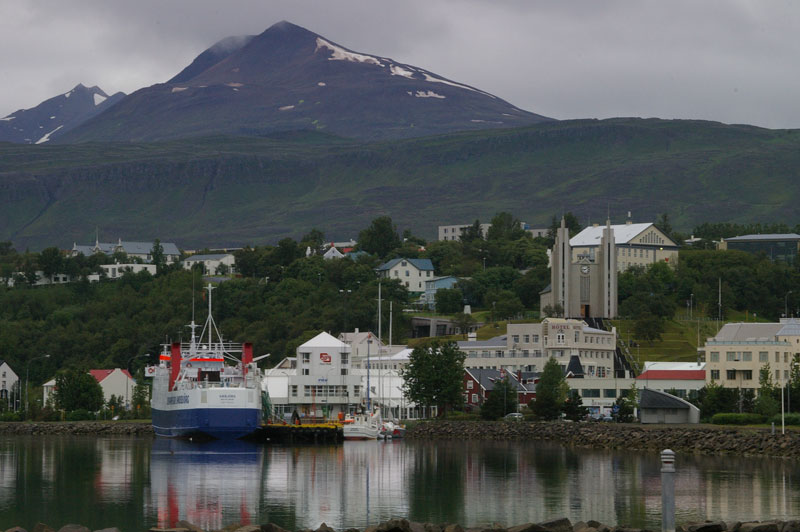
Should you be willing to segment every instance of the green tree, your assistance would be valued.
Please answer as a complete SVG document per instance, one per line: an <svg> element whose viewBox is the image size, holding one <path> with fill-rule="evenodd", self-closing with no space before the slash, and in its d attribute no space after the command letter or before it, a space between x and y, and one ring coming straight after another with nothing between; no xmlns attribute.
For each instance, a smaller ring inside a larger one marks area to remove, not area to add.
<svg viewBox="0 0 800 532"><path fill-rule="evenodd" d="M759 370L759 391L758 396L755 401L755 412L769 418L778 413L780 409L780 403L776 396L779 389L773 382L771 373L770 364L766 362Z"/></svg>
<svg viewBox="0 0 800 532"><path fill-rule="evenodd" d="M436 291L435 298L435 304L436 312L440 314L454 314L462 310L463 310L463 294L461 290L457 288L447 289L443 288Z"/></svg>
<svg viewBox="0 0 800 532"><path fill-rule="evenodd" d="M103 391L96 379L89 373L78 370L67 370L57 375L53 394L55 405L59 408L67 411L80 410L86 410L93 412L100 410L104 403Z"/></svg>
<svg viewBox="0 0 800 532"><path fill-rule="evenodd" d="M38 259L39 266L47 279L51 281L54 275L61 272L64 261L60 250L54 246L43 250L41 252Z"/></svg>
<svg viewBox="0 0 800 532"><path fill-rule="evenodd" d="M560 416L565 401L569 392L569 388L567 384L561 367L558 363L555 358L549 358L544 367L541 375L539 381L536 386L536 398L532 405L532 410L536 417L545 420L552 420L556 419Z"/></svg>
<svg viewBox="0 0 800 532"><path fill-rule="evenodd" d="M461 230L460 241L463 243L470 243L474 241L483 239L484 237L482 228L479 219L476 219L471 225Z"/></svg>
<svg viewBox="0 0 800 532"><path fill-rule="evenodd" d="M444 415L448 409L459 405L463 402L462 387L464 375L464 362L466 355L458 349L454 342L444 343L434 340L429 345L416 347L410 355L408 365L400 372L403 379L403 391L408 398L419 405L438 406L440 415Z"/></svg>
<svg viewBox="0 0 800 532"><path fill-rule="evenodd" d="M641 341L647 341L652 345L654 341L661 339L661 335L664 331L664 324L662 319L648 312L639 316L634 323L633 330L635 337Z"/></svg>
<svg viewBox="0 0 800 532"><path fill-rule="evenodd" d="M525 232L520 221L507 212L500 212L493 217L486 237L488 241L505 240L516 240L524 236Z"/></svg>
<svg viewBox="0 0 800 532"><path fill-rule="evenodd" d="M580 421L586 419L589 410L583 405L581 395L575 390L571 390L564 404L563 411L566 418L572 421Z"/></svg>
<svg viewBox="0 0 800 532"><path fill-rule="evenodd" d="M166 266L166 259L164 253L163 247L159 239L155 239L151 251L151 258L152 264L156 265L157 270L156 270L158 274L162 273Z"/></svg>
<svg viewBox="0 0 800 532"><path fill-rule="evenodd" d="M509 413L517 411L518 401L516 386L510 382L510 379L506 376L505 378L496 380L493 387L484 403L481 405L480 412L481 419L491 420L495 420L504 416Z"/></svg>
<svg viewBox="0 0 800 532"><path fill-rule="evenodd" d="M145 419L150 416L150 387L145 381L143 370L139 370L136 375L136 383L133 390L132 397L132 407L136 414L136 418Z"/></svg>
<svg viewBox="0 0 800 532"><path fill-rule="evenodd" d="M358 245L361 250L374 254L382 258L386 257L392 250L399 247L402 243L397 231L396 227L389 216L382 216L373 220L370 226L359 233L358 241Z"/></svg>
<svg viewBox="0 0 800 532"><path fill-rule="evenodd" d="M577 218L572 212L568 212L563 215L565 222L565 226L568 228L570 237L574 236L582 230L582 227ZM554 242L557 230L560 228L561 218L554 215L551 220L551 224L548 230L548 237L547 237L550 247Z"/></svg>
<svg viewBox="0 0 800 532"><path fill-rule="evenodd" d="M468 333L471 327L475 325L476 322L474 317L470 314L459 312L454 315L453 318L454 323L460 331L464 338L467 338Z"/></svg>

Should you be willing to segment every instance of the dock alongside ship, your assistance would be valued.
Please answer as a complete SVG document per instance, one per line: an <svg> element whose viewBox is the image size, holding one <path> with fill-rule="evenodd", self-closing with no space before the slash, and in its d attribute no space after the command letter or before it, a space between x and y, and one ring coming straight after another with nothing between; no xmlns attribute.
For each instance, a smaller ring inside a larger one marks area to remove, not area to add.
<svg viewBox="0 0 800 532"><path fill-rule="evenodd" d="M291 425L287 424L271 424L263 425L246 439L259 443L296 444L300 443L319 444L335 444L343 442L343 433L341 424L328 423L323 424Z"/></svg>

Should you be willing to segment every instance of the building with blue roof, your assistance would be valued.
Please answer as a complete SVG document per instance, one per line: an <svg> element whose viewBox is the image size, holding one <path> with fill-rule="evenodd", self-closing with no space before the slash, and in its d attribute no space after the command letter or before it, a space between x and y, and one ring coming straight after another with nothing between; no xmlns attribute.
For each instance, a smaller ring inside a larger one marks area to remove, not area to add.
<svg viewBox="0 0 800 532"><path fill-rule="evenodd" d="M376 270L380 278L399 280L411 293L421 293L425 291L425 282L434 278L434 267L430 259L400 258L395 258L379 266Z"/></svg>

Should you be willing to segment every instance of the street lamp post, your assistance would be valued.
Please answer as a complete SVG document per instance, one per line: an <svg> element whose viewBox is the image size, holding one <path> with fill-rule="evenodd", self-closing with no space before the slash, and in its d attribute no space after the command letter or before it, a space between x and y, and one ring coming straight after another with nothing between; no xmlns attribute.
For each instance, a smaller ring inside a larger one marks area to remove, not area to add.
<svg viewBox="0 0 800 532"><path fill-rule="evenodd" d="M690 309L689 318L692 319L693 315L693 293L691 293L690 296Z"/></svg>
<svg viewBox="0 0 800 532"><path fill-rule="evenodd" d="M28 406L29 396L28 387L29 389L29 371L30 363L35 360L49 358L50 354L36 357L28 361L26 368L25 394L25 403L24 407L25 419L27 419Z"/></svg>

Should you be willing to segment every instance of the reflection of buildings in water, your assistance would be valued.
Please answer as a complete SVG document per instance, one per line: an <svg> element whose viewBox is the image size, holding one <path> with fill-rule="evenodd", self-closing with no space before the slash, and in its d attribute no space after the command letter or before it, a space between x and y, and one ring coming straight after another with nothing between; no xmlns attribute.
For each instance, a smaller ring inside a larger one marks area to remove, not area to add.
<svg viewBox="0 0 800 532"><path fill-rule="evenodd" d="M95 446L99 463L95 473L94 484L94 493L98 501L105 502L121 502L131 500L131 486L133 475L133 460L131 447L120 440L108 439L97 440Z"/></svg>
<svg viewBox="0 0 800 532"><path fill-rule="evenodd" d="M630 486L638 483L637 479L618 474L619 465L610 453L577 452L564 447L534 442L530 445L499 444L496 449L497 457L488 456L485 446L477 446L469 452L466 459L465 500L481 500L481 505L465 504L465 520L469 523L484 523L502 514L505 524L536 522L560 516L568 516L572 519L607 519L607 522L616 522L613 512L620 494L635 492ZM524 493L532 504L526 505L518 504L519 493Z"/></svg>
<svg viewBox="0 0 800 532"><path fill-rule="evenodd" d="M19 451L11 441L3 441L0 445L0 478L0 507L10 507L15 506L15 499L18 494L17 478L18 472L18 459L17 454Z"/></svg>
<svg viewBox="0 0 800 532"><path fill-rule="evenodd" d="M704 490L699 493L704 500L708 519L752 519L752 516L762 516L761 519L778 518L797 514L800 509L796 493L791 484L794 463L775 459L754 458L730 460L721 458L714 460L713 469L706 466L703 473L706 479Z"/></svg>
<svg viewBox="0 0 800 532"><path fill-rule="evenodd" d="M376 525L379 520L399 515L406 515L408 510L404 489L406 473L405 449L401 443L364 441L366 442L345 442L342 446L326 447L272 447L266 449L268 466L262 488L266 506L280 508L293 507L298 520L295 526L315 528L323 522L335 528L364 527L367 523ZM369 506L367 506L367 483L369 483Z"/></svg>
<svg viewBox="0 0 800 532"><path fill-rule="evenodd" d="M254 444L238 441L216 441L203 443L166 439L155 439L151 450L150 473L150 493L146 495L147 512L156 516L159 527L173 528L179 520L185 520L205 529L218 529L230 523L252 524L259 522L258 505L260 494L257 489L261 479L263 448Z"/></svg>

